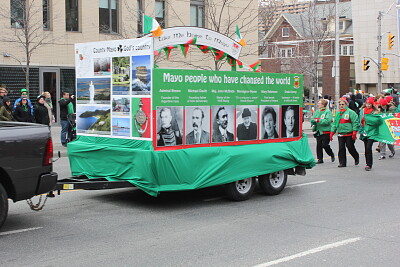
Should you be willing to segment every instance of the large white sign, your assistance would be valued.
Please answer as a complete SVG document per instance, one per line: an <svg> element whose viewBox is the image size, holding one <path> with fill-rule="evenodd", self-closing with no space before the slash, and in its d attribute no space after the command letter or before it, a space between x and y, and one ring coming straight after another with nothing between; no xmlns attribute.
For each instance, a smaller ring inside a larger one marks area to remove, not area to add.
<svg viewBox="0 0 400 267"><path fill-rule="evenodd" d="M210 30L202 28L192 27L174 27L172 28L163 29L163 34L159 37L154 37L154 49L158 50L163 48L169 46L180 44L184 44L195 37L197 37L196 45L204 45L209 46L222 51L228 54L235 59L239 58L242 46L237 42L230 38L217 32Z"/></svg>
<svg viewBox="0 0 400 267"><path fill-rule="evenodd" d="M154 50L153 45L153 39L145 37L138 39L117 40L76 44L75 49L76 79L76 101L77 135L93 135L109 137L151 140L151 127L150 123L151 109L151 86Z"/></svg>

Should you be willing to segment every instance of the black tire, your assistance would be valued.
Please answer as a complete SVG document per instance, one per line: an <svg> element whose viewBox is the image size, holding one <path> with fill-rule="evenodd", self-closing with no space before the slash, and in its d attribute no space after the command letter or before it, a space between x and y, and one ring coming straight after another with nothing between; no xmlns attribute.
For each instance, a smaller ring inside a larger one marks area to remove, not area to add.
<svg viewBox="0 0 400 267"><path fill-rule="evenodd" d="M2 184L0 182L0 228L1 228L5 221L8 213L8 197L6 192Z"/></svg>
<svg viewBox="0 0 400 267"><path fill-rule="evenodd" d="M277 195L281 193L285 186L287 182L287 172L283 170L277 172L264 175L260 176L259 177L258 179L261 190L267 195Z"/></svg>
<svg viewBox="0 0 400 267"><path fill-rule="evenodd" d="M225 185L225 190L227 195L229 199L236 201L243 201L249 199L252 195L254 191L255 187L255 179L253 178L248 178L246 179L245 179L230 183Z"/></svg>

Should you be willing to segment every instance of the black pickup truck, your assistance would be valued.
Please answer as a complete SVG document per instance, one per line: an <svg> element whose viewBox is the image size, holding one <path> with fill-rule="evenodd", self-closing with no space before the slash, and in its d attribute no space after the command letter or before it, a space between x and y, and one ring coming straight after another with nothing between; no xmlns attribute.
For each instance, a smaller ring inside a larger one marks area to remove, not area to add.
<svg viewBox="0 0 400 267"><path fill-rule="evenodd" d="M57 182L57 174L52 171L53 146L49 127L44 125L30 123L10 122L0 122L0 229L3 224L7 216L8 210L8 199L12 199L15 202L22 200L29 199L36 195L44 194L54 189Z"/></svg>

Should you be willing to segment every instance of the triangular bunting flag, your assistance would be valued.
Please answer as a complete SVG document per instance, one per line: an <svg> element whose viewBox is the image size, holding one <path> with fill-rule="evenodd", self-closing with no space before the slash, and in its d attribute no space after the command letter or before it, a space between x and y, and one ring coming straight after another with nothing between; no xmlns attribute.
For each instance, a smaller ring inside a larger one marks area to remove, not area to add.
<svg viewBox="0 0 400 267"><path fill-rule="evenodd" d="M157 19L152 18L148 16L144 15L144 31L143 29L144 34L149 34L150 32L154 35L152 36L158 37L162 35L163 33L163 32L160 26L156 20Z"/></svg>
<svg viewBox="0 0 400 267"><path fill-rule="evenodd" d="M246 44L246 43L240 32L240 30L238 26L236 24L236 40L240 45L244 47Z"/></svg>
<svg viewBox="0 0 400 267"><path fill-rule="evenodd" d="M180 45L183 55L186 57L189 50L189 44L182 44Z"/></svg>
<svg viewBox="0 0 400 267"><path fill-rule="evenodd" d="M154 54L155 56L159 56L161 51L161 49L157 49L159 50L154 50Z"/></svg>
<svg viewBox="0 0 400 267"><path fill-rule="evenodd" d="M212 48L208 46L202 45L198 45L197 47L204 53L208 53Z"/></svg>
<svg viewBox="0 0 400 267"><path fill-rule="evenodd" d="M186 44L190 45L189 44L195 45L197 41L197 36L189 40Z"/></svg>
<svg viewBox="0 0 400 267"><path fill-rule="evenodd" d="M228 56L228 63L230 64L231 68L232 71L236 71L236 60L233 58Z"/></svg>
<svg viewBox="0 0 400 267"><path fill-rule="evenodd" d="M218 50L213 50L213 51L215 55L215 60L218 61L222 60L227 54L225 52Z"/></svg>
<svg viewBox="0 0 400 267"><path fill-rule="evenodd" d="M237 60L236 61L236 62L239 67L239 68L243 68L243 63L241 61Z"/></svg>
<svg viewBox="0 0 400 267"><path fill-rule="evenodd" d="M248 66L252 69L252 70L256 72L260 72L261 71L257 69L260 67L260 61L258 61Z"/></svg>
<svg viewBox="0 0 400 267"><path fill-rule="evenodd" d="M165 52L168 60L169 60L171 52L172 49L177 47L177 45L173 45L175 46L168 46L163 48L163 49Z"/></svg>

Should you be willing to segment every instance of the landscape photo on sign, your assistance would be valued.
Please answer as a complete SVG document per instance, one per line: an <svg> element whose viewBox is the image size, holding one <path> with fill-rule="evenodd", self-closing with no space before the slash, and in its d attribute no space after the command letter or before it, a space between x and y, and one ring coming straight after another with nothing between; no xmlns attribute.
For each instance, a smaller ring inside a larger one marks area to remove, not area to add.
<svg viewBox="0 0 400 267"><path fill-rule="evenodd" d="M131 122L130 118L124 118L112 117L112 136L123 137L130 137L131 129Z"/></svg>
<svg viewBox="0 0 400 267"><path fill-rule="evenodd" d="M94 66L93 68L94 70L94 76L110 76L111 74L111 58L107 57L103 58L94 58L93 62Z"/></svg>
<svg viewBox="0 0 400 267"><path fill-rule="evenodd" d="M77 132L83 134L106 135L110 135L111 131L110 112L110 105L77 105L76 118L77 116Z"/></svg>
<svg viewBox="0 0 400 267"><path fill-rule="evenodd" d="M111 89L110 78L77 78L77 104L110 104L110 91Z"/></svg>
<svg viewBox="0 0 400 267"><path fill-rule="evenodd" d="M130 97L124 96L113 96L112 99L111 103L112 105L112 111L113 117L116 116L125 116L130 117L130 108L131 110L130 101Z"/></svg>
<svg viewBox="0 0 400 267"><path fill-rule="evenodd" d="M141 55L139 56L132 56L131 60L132 72L132 84L131 86L133 95L149 95L151 91L151 60L150 55Z"/></svg>
<svg viewBox="0 0 400 267"><path fill-rule="evenodd" d="M130 95L130 88L131 74L130 70L131 68L130 63L130 59L129 55L124 57L113 57L112 60L112 94L115 95Z"/></svg>

